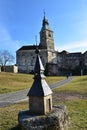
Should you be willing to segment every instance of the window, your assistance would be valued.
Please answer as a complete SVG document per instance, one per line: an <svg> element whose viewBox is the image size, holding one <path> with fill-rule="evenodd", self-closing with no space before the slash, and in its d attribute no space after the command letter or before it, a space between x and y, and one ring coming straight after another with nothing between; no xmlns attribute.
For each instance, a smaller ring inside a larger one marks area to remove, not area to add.
<svg viewBox="0 0 87 130"><path fill-rule="evenodd" d="M47 112L50 112L51 108L51 101L52 100L48 99L47 98L46 103Z"/></svg>
<svg viewBox="0 0 87 130"><path fill-rule="evenodd" d="M51 37L51 34L49 32L48 36Z"/></svg>

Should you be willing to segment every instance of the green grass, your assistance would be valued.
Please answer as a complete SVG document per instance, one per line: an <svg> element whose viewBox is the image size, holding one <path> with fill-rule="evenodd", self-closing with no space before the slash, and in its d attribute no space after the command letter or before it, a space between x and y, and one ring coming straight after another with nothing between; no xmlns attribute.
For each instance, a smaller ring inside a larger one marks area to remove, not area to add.
<svg viewBox="0 0 87 130"><path fill-rule="evenodd" d="M6 73L2 72L4 73L0 73L0 94L3 93L5 93L19 90L24 89L30 87L33 81L33 75L23 74L18 74L10 73Z"/></svg>
<svg viewBox="0 0 87 130"><path fill-rule="evenodd" d="M60 104L62 104L67 106L69 113L71 124L72 128L71 126L70 130L87 130L87 100L69 100L71 101L67 101Z"/></svg>
<svg viewBox="0 0 87 130"><path fill-rule="evenodd" d="M71 126L70 130L87 130L87 100L85 99L76 99L78 100L72 99L74 100L70 100L63 102L58 103L61 104L62 104L67 106L69 113L70 118L72 123L72 128ZM28 109L28 102L24 102L22 103L16 104L1 108L0 109L0 130L20 130L19 126L18 125L18 113L20 110L24 110ZM72 82L61 87L54 90L57 93L63 92L64 93L77 93L81 95L86 94L87 94L87 76L82 76L80 77L76 77ZM51 83L56 79L57 82L57 80L55 76L53 81L52 80L53 77L48 77L48 79L47 79L49 83ZM20 75L21 77L21 74L17 74ZM51 82L50 82L51 79L52 82ZM25 75L28 76L30 75ZM29 82L29 79L28 80Z"/></svg>
<svg viewBox="0 0 87 130"><path fill-rule="evenodd" d="M87 100L74 100L70 101L66 101L65 103L60 103L67 106L68 108L70 119L72 123L72 128L71 126L70 130L87 130ZM19 126L18 125L18 113L20 110L24 110L28 109L28 102L23 102L25 103L14 104L16 105L11 105L7 107L0 108L0 130L20 130Z"/></svg>
<svg viewBox="0 0 87 130"><path fill-rule="evenodd" d="M6 107L0 108L0 130L20 130L20 128L18 126L18 113L21 109L22 110L28 109L28 103L24 102L24 103L17 104L8 106Z"/></svg>
<svg viewBox="0 0 87 130"><path fill-rule="evenodd" d="M69 130L87 130L87 99L78 99L78 100L74 98L73 100L66 101L61 104L65 104L68 108L69 113L72 123L72 128ZM75 77L75 79L70 82L71 83L66 84L59 88L54 89L53 91L58 94L59 93L64 93L68 94L67 93L72 95L72 94L87 95L87 76L77 76L79 77Z"/></svg>
<svg viewBox="0 0 87 130"><path fill-rule="evenodd" d="M83 94L87 94L87 76L79 76L77 77L73 80L71 80L73 81L68 84L66 84L59 88L54 89L54 92L60 93L58 92L62 92L66 93L64 92L71 93L76 93Z"/></svg>
<svg viewBox="0 0 87 130"><path fill-rule="evenodd" d="M47 75L46 80L48 84L52 84L57 82L66 78L67 77L57 76L48 76Z"/></svg>
<svg viewBox="0 0 87 130"><path fill-rule="evenodd" d="M25 89L31 87L32 83L33 83L33 79L34 75L26 74L19 74L9 73L1 72L0 75L0 94L11 92L20 90ZM47 80L48 84L51 84L63 79L64 79L64 77L52 76L50 77L49 75L46 79L46 82Z"/></svg>
<svg viewBox="0 0 87 130"><path fill-rule="evenodd" d="M87 130L87 100L75 100L77 101L73 100L75 101L68 101L65 103L68 108L70 117L71 117L72 125L72 126L71 130Z"/></svg>

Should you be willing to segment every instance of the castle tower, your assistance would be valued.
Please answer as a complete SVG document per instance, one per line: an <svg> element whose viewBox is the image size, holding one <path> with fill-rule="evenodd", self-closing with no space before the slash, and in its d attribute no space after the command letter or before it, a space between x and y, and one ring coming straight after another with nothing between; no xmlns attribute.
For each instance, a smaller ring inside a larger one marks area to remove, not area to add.
<svg viewBox="0 0 87 130"><path fill-rule="evenodd" d="M50 88L46 82L45 79L44 72L44 68L43 66L40 58L38 48L36 51L37 55L36 62L34 70L35 73L34 78L34 82L31 88L28 93L29 99L29 108L31 113L41 114L45 114L50 112L52 109L52 92Z"/></svg>
<svg viewBox="0 0 87 130"><path fill-rule="evenodd" d="M49 50L54 50L54 44L53 31L50 29L48 20L46 19L45 14L44 12L44 19L43 17L42 27L40 33L40 46L42 46Z"/></svg>

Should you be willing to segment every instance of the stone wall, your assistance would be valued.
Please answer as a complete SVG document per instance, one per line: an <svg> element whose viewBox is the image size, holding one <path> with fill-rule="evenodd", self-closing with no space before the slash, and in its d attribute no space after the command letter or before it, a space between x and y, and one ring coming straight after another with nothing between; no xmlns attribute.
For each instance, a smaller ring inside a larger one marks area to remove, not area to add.
<svg viewBox="0 0 87 130"><path fill-rule="evenodd" d="M18 119L20 126L22 129L23 130L69 130L71 123L70 125L70 121L67 108L65 107L67 106L57 106L53 107L53 108L52 112L46 115L34 115L34 114L32 115L28 110L19 112Z"/></svg>
<svg viewBox="0 0 87 130"><path fill-rule="evenodd" d="M4 69L5 73L6 72L18 73L18 67L16 66L5 66Z"/></svg>
<svg viewBox="0 0 87 130"><path fill-rule="evenodd" d="M48 75L58 75L58 65L56 64L50 64L52 63L48 64Z"/></svg>
<svg viewBox="0 0 87 130"><path fill-rule="evenodd" d="M52 95L49 95L45 97L29 97L29 108L32 113L43 114L41 113L45 114L51 111L52 109ZM45 108L44 109L44 107L45 107Z"/></svg>
<svg viewBox="0 0 87 130"><path fill-rule="evenodd" d="M82 54L80 53L67 53L69 54L65 53L67 54L58 54L58 58L57 56L58 60L57 58L58 64L58 68L62 68L66 69L71 68L69 69L74 69L78 66L80 65L80 61L82 60Z"/></svg>
<svg viewBox="0 0 87 130"><path fill-rule="evenodd" d="M30 73L34 71L35 61L36 63L36 57L35 50L19 50L18 52L17 50L16 57L16 63L18 67L18 71L21 72L26 73ZM40 55L42 62L44 66L44 68L47 62L47 51L42 49L41 51L40 49Z"/></svg>
<svg viewBox="0 0 87 130"><path fill-rule="evenodd" d="M44 101L43 97L38 97L40 98L36 97L29 97L29 106L30 112L35 114L35 113L39 114L44 113L44 104L43 106L44 102Z"/></svg>
<svg viewBox="0 0 87 130"><path fill-rule="evenodd" d="M16 63L18 67L18 70L19 72L28 73L32 71L33 71L35 63L36 58L35 53L35 51L34 50L30 51L32 50L29 51L29 50L24 51L26 50L20 50L22 51L19 50L16 54Z"/></svg>
<svg viewBox="0 0 87 130"><path fill-rule="evenodd" d="M53 64L57 63L57 59L56 52L54 51L48 51L48 63L55 63Z"/></svg>
<svg viewBox="0 0 87 130"><path fill-rule="evenodd" d="M87 66L87 50L84 54L84 65Z"/></svg>

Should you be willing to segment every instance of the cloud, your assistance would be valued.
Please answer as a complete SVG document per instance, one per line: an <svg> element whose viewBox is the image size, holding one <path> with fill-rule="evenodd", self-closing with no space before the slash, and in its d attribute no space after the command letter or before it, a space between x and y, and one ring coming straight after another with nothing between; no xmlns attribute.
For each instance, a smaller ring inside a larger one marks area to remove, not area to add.
<svg viewBox="0 0 87 130"><path fill-rule="evenodd" d="M58 47L55 47L60 51L65 50L69 51L73 51L76 52L74 51L78 52L77 51L81 52L79 51L83 52L87 51L87 41L75 41L77 42L65 43L65 45L62 45Z"/></svg>
<svg viewBox="0 0 87 130"><path fill-rule="evenodd" d="M8 30L4 27L3 26L1 27L0 25L0 50L7 50L14 54L15 54L15 51L21 46L22 42L17 40L13 40L11 35Z"/></svg>

